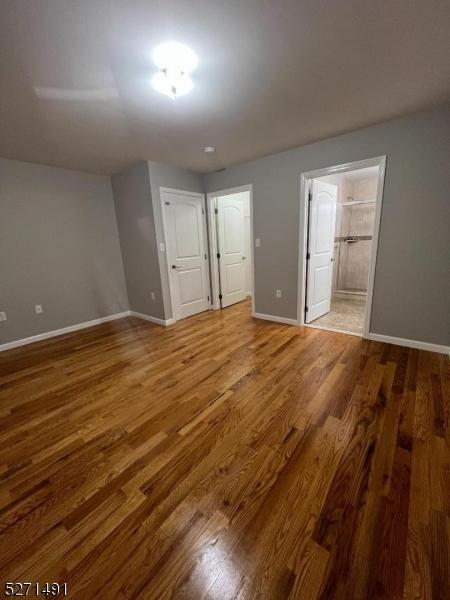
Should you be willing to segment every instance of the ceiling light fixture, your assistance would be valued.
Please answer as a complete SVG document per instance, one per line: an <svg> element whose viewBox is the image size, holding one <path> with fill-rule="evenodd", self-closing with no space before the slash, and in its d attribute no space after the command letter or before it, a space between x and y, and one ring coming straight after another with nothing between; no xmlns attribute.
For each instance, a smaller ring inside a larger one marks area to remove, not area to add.
<svg viewBox="0 0 450 600"><path fill-rule="evenodd" d="M174 98L187 94L193 89L193 82L189 75L195 68L198 63L197 56L191 49L184 45L176 42L167 42L157 47L154 51L152 57L155 64L159 70L152 78L152 86L159 92Z"/></svg>
<svg viewBox="0 0 450 600"><path fill-rule="evenodd" d="M214 153L215 151L215 147L213 146L205 146L204 148L204 152L207 153Z"/></svg>

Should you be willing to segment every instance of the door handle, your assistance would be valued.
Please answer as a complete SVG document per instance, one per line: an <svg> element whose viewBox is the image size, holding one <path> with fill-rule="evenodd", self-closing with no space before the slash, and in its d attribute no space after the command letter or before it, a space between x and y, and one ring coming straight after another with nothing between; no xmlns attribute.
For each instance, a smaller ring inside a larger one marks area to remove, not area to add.
<svg viewBox="0 0 450 600"><path fill-rule="evenodd" d="M175 265L171 265L171 268L174 269L181 269L181 267Z"/></svg>
<svg viewBox="0 0 450 600"><path fill-rule="evenodd" d="M332 262L336 259L333 257L331 257L330 260Z"/></svg>
<svg viewBox="0 0 450 600"><path fill-rule="evenodd" d="M244 256L243 255L242 260L246 260L246 257Z"/></svg>

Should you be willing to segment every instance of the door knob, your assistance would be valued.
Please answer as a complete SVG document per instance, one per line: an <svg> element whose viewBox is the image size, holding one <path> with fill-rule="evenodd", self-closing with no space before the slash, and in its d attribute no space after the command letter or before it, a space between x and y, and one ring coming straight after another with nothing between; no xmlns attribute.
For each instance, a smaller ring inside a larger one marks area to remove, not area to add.
<svg viewBox="0 0 450 600"><path fill-rule="evenodd" d="M172 269L180 269L180 267L175 265L171 265Z"/></svg>

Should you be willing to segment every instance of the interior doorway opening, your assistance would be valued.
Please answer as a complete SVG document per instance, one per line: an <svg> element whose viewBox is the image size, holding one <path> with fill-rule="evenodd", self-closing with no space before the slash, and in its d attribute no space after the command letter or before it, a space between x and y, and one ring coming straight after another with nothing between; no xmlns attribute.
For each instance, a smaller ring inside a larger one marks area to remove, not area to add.
<svg viewBox="0 0 450 600"><path fill-rule="evenodd" d="M384 176L385 157L381 157L308 173L302 176L302 189L304 194L303 263L303 291L299 308L300 323L309 326L367 337L369 332L373 285Z"/></svg>
<svg viewBox="0 0 450 600"><path fill-rule="evenodd" d="M208 217L209 231L212 309L220 309L245 300L251 297L253 303L253 267L252 244L252 189L250 185L224 190L208 194Z"/></svg>

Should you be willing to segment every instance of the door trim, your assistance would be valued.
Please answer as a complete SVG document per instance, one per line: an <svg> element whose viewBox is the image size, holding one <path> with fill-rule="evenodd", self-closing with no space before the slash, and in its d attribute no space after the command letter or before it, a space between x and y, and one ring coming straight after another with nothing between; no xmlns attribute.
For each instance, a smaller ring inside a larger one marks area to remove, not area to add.
<svg viewBox="0 0 450 600"><path fill-rule="evenodd" d="M252 315L255 311L255 291L254 253L253 206L253 188L252 184L245 185L207 193L208 238L209 246L211 281L211 289L212 297L211 308L214 310L220 309L219 292L219 283L217 253L217 239L215 223L214 206L214 200L219 196L224 196L242 192L249 192L250 204L250 241L251 281Z"/></svg>
<svg viewBox="0 0 450 600"><path fill-rule="evenodd" d="M165 199L167 193L185 195L196 197L201 199L202 203L202 217L203 231L205 246L205 250L207 255L207 259L206 278L207 276L206 286L210 297L210 272L208 242L206 219L205 194L191 191L165 187L160 187L160 203L162 218L163 240L164 246L165 262L164 260L168 283L168 290L172 316L169 320L171 324L176 322L175 313L176 315L173 299L172 287L169 262L167 240L167 226L164 207ZM209 301L209 307L211 310L211 298Z"/></svg>
<svg viewBox="0 0 450 600"><path fill-rule="evenodd" d="M298 290L297 323L302 326L311 326L305 323L304 312L306 297L307 268L306 261L307 235L308 195L311 180L318 177L347 172L355 169L373 166L379 167L377 192L375 211L372 249L369 269L366 308L364 327L362 337L367 338L369 337L376 263L381 217L383 195L386 165L386 155L371 158L333 166L302 173L300 181L300 198L299 241Z"/></svg>

